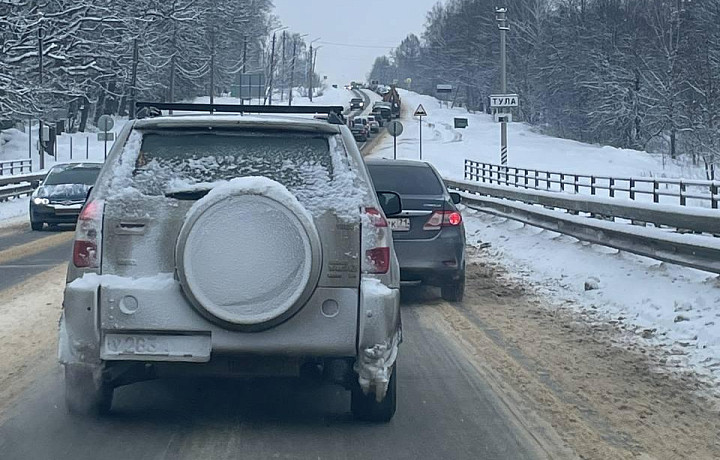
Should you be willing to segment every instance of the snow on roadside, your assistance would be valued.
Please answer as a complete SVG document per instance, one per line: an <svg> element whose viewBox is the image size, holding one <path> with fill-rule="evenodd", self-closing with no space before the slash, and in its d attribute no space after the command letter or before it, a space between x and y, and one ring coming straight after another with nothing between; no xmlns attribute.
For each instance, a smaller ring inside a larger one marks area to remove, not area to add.
<svg viewBox="0 0 720 460"><path fill-rule="evenodd" d="M401 90L404 115L401 120L406 130L398 139L398 158L419 159L419 122L411 115L421 103L429 114L423 118L423 158L433 163L443 175L462 180L464 175L464 159L499 164L500 140L500 126L492 120L492 116L481 113L469 113L463 108L447 108L435 98ZM634 150L587 144L571 140L557 138L537 133L532 127L523 123L512 123L509 127L509 166L570 173L621 176L704 178L701 168L668 163L663 167L662 155ZM374 157L393 157L392 140L375 150ZM468 129L454 129L454 117L468 118L469 124Z"/></svg>
<svg viewBox="0 0 720 460"><path fill-rule="evenodd" d="M28 196L23 198L19 198L11 199L6 202L0 203L0 228L11 226L20 223L28 221L29 205L29 200Z"/></svg>
<svg viewBox="0 0 720 460"><path fill-rule="evenodd" d="M707 382L720 394L720 279L713 274L669 264L582 242L570 237L471 210L464 209L468 244L485 248L491 258L507 268L509 272L535 286L555 304L576 309L592 321L601 321L619 325L631 333L631 342L641 347L658 346L666 352L655 361L664 370L684 372L690 370ZM418 159L419 149L418 121L411 116L418 104L422 104L429 113L423 124L423 155L446 177L463 180L465 158L497 164L499 148L499 126L486 114L468 114L464 109L447 109L432 97L402 91L405 132L398 139L398 158ZM538 134L522 122L510 125L510 165L585 174L628 176L702 177L700 170L676 164L663 165L661 156L644 152L591 145ZM374 157L392 157L392 140L389 136L375 150ZM457 116L469 118L468 129L453 129L453 118Z"/></svg>

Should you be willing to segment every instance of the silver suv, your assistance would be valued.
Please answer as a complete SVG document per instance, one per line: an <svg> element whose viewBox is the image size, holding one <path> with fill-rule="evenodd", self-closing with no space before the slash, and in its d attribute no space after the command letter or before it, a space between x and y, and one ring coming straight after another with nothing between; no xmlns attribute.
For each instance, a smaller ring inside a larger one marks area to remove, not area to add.
<svg viewBox="0 0 720 460"><path fill-rule="evenodd" d="M397 395L395 363L402 336L399 306L399 269L386 216L401 212L400 198L394 193L375 192L362 158L347 126L304 118L214 115L148 118L127 125L111 152L78 222L60 322L59 359L64 364L67 407L73 412L100 414L110 409L114 387L143 380L192 374L247 377L316 374L352 391L351 410L358 419L387 422L394 415Z"/></svg>

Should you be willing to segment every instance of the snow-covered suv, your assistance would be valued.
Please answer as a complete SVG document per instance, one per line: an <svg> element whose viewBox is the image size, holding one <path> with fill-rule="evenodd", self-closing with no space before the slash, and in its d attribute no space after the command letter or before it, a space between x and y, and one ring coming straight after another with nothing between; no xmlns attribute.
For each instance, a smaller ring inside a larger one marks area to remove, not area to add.
<svg viewBox="0 0 720 460"><path fill-rule="evenodd" d="M143 380L188 373L248 377L315 373L352 391L352 413L361 420L388 421L395 412L397 386L395 364L401 333L399 302L399 270L386 217L402 210L398 194L376 192L348 127L312 119L269 116L204 115L149 118L128 124L119 137L80 216L68 276L60 325L59 358L65 369L67 406L72 412L101 413L110 409L114 387Z"/></svg>

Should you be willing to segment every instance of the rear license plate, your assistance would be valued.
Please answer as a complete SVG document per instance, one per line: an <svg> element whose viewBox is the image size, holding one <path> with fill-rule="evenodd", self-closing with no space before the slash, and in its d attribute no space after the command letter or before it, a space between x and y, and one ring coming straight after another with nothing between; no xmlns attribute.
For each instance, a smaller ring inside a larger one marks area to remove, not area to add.
<svg viewBox="0 0 720 460"><path fill-rule="evenodd" d="M389 226L392 231L405 232L410 230L410 218L392 218L388 220Z"/></svg>
<svg viewBox="0 0 720 460"><path fill-rule="evenodd" d="M105 335L101 355L101 359L114 360L180 361L185 362L209 362L212 345L210 335L189 335L185 336L173 335L138 334L120 334L110 333Z"/></svg>

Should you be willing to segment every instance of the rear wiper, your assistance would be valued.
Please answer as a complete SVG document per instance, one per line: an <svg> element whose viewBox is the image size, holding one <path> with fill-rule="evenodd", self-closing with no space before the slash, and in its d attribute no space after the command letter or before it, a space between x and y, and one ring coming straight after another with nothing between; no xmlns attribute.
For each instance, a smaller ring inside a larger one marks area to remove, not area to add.
<svg viewBox="0 0 720 460"><path fill-rule="evenodd" d="M210 189L198 189L194 190L176 191L170 192L166 192L165 195L166 197L181 200L192 201L196 201L206 196L210 191Z"/></svg>

